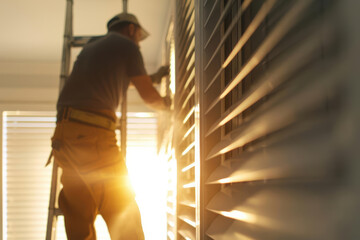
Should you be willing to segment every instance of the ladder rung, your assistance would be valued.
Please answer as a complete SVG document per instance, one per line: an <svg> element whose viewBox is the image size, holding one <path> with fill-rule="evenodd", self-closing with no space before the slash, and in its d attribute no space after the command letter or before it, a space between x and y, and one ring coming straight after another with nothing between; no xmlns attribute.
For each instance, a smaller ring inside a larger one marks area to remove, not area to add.
<svg viewBox="0 0 360 240"><path fill-rule="evenodd" d="M103 37L103 35L100 35L96 36L77 36L73 37L72 41L71 42L71 46L74 47L82 47L92 38L98 38Z"/></svg>
<svg viewBox="0 0 360 240"><path fill-rule="evenodd" d="M54 213L56 216L63 215L62 211L60 210L62 209L56 208L54 209Z"/></svg>
<svg viewBox="0 0 360 240"><path fill-rule="evenodd" d="M51 212L53 216L56 216L63 215L62 211L60 210L62 209L56 208L49 208L50 214Z"/></svg>

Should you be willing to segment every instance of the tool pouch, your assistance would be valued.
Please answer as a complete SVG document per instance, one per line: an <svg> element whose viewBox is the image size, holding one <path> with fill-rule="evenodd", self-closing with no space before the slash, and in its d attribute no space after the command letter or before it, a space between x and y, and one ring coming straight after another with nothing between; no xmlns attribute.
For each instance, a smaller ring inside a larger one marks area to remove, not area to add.
<svg viewBox="0 0 360 240"><path fill-rule="evenodd" d="M60 150L61 142L62 141L58 140L54 139L56 140L52 140L52 144L51 145L52 149L51 150L47 161L45 165L46 168L49 164L50 164L53 157L53 150L57 150L58 151Z"/></svg>

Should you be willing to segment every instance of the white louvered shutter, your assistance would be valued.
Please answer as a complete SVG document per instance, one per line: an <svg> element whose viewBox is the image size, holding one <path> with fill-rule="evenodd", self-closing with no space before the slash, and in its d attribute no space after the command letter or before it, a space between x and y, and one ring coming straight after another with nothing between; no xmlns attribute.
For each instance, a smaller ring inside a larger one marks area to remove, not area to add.
<svg viewBox="0 0 360 240"><path fill-rule="evenodd" d="M347 84L343 80L347 77L346 64L342 58L347 39L341 22L340 1L318 1L304 0L300 1L276 0L252 1L227 0L223 1L200 1L196 6L199 10L201 19L199 31L202 46L199 50L202 60L201 71L202 103L200 111L204 130L201 134L202 148L201 166L204 183L201 187L203 220L203 239L343 239L343 210L345 185L348 162L341 143L342 114L345 108Z"/></svg>
<svg viewBox="0 0 360 240"><path fill-rule="evenodd" d="M177 232L177 217L176 213L177 205L177 164L174 147L174 133L173 116L172 111L164 111L158 114L158 150L159 156L166 165L165 171L166 179L166 213L167 231L166 238L170 240L174 240ZM162 82L160 86L160 94L174 98L176 78L175 75L175 53L174 30L174 21L171 19L168 29L165 44L165 56L168 58L164 60L169 66L169 77ZM172 110L173 106L170 107Z"/></svg>
<svg viewBox="0 0 360 240"><path fill-rule="evenodd" d="M196 204L195 200L196 194L195 169L195 76L195 13L193 0L176 1L175 39L176 73L175 113L175 140L175 154L177 161L177 209L176 216L177 228L176 239L195 239L196 233Z"/></svg>

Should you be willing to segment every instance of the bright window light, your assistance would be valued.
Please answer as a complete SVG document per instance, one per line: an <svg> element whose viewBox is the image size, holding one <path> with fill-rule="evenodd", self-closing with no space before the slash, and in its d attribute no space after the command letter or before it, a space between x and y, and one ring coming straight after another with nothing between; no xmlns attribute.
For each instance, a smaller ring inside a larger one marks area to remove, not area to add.
<svg viewBox="0 0 360 240"><path fill-rule="evenodd" d="M142 219L142 224L146 240L157 240L166 239L167 232L166 227L166 190L167 176L166 165L161 160L157 154L157 122L155 116L138 115L128 117L128 127L127 153L126 160L130 179L136 194L136 200L139 206Z"/></svg>

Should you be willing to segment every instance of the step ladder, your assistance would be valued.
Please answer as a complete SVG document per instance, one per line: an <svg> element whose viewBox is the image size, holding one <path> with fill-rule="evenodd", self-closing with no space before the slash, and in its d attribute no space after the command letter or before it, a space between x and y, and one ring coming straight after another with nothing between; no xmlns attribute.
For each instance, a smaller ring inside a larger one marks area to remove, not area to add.
<svg viewBox="0 0 360 240"><path fill-rule="evenodd" d="M101 36L73 36L73 0L66 0L66 10L65 25L63 45L61 67L60 81L59 90L61 91L68 77L70 72L71 56L71 49L75 47L82 47L92 38ZM46 235L46 240L56 240L56 228L57 224L58 216L62 215L62 213L58 206L57 200L60 190L60 179L59 168L55 161L53 161L52 175L51 180L51 186L49 202L48 217ZM120 129L120 134L121 138L120 145L122 155L125 160L126 158L126 138L127 134L126 127L127 117L126 119L127 107L127 99L126 90L124 90L122 94L122 100L120 104L121 112L120 125L119 123L118 129ZM127 12L127 0L123 0L123 12Z"/></svg>

